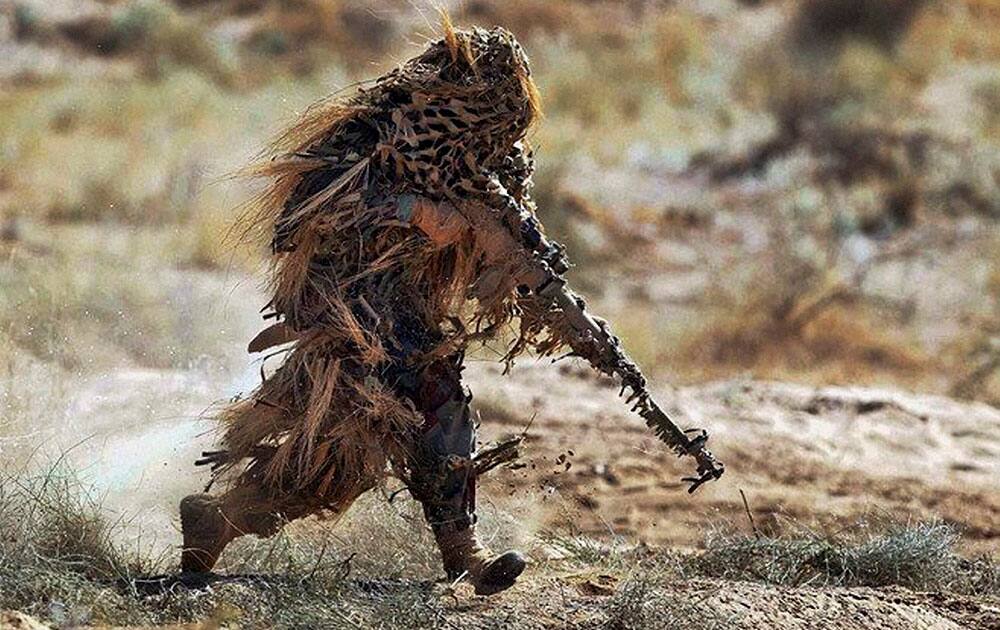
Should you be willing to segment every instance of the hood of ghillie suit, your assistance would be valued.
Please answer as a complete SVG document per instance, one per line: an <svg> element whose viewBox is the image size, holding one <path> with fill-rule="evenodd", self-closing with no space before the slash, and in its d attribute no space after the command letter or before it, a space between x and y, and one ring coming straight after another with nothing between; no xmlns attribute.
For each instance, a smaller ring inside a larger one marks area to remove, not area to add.
<svg viewBox="0 0 1000 630"><path fill-rule="evenodd" d="M325 167L332 178L363 161L381 188L405 192L417 185L413 192L432 195L449 182L414 181L397 168L399 150L413 154L415 150L437 158L474 156L478 167L489 169L507 159L541 117L540 100L526 55L514 36L504 28L455 30L446 21L444 38L430 44L424 52L347 97L334 97L311 108L302 119L284 133L275 144L275 159L255 171L266 176L281 176L283 171ZM274 250L285 250L285 237L295 230L298 218L288 207L275 221ZM429 120L430 131L440 134L435 138L419 138L420 146L409 146L411 127L421 115ZM271 189L278 198L266 200L272 207L290 192L290 181L285 177L284 186Z"/></svg>
<svg viewBox="0 0 1000 630"><path fill-rule="evenodd" d="M431 45L425 52L378 80L375 89L362 91L362 101L371 99L374 106L394 108L410 103L443 109L445 128L440 130L451 137L459 137L471 147L483 147L483 158L501 159L509 153L514 143L522 139L540 116L539 99L526 54L512 34L503 28L497 27L491 30L448 31L443 39ZM454 124L448 124L449 117Z"/></svg>

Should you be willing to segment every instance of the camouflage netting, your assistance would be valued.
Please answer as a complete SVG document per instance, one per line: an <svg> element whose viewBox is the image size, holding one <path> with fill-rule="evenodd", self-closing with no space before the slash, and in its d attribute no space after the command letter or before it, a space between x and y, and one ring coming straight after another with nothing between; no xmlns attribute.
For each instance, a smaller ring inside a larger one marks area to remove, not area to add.
<svg viewBox="0 0 1000 630"><path fill-rule="evenodd" d="M444 38L413 59L350 96L316 106L278 141L274 158L255 170L271 182L249 224L273 227L272 314L279 321L250 344L255 352L294 340L282 365L249 397L225 409L223 450L210 457L219 478L236 485L252 484L308 498L334 511L380 480L389 462L399 464L423 421L412 403L393 389L392 375L465 350L471 343L492 339L519 319L522 333L507 360L535 344L549 351L557 344L539 338L544 326L519 297L515 285L519 260L479 233L457 213L441 212L441 207L489 203L496 195L507 195L528 209L532 161L522 140L539 115L538 100L524 54L512 36L504 29L457 31L446 25Z"/></svg>

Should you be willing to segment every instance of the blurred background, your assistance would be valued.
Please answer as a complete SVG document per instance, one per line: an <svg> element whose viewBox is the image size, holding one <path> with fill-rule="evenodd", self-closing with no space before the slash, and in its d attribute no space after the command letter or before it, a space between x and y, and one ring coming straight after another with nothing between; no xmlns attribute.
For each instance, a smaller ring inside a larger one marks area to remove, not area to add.
<svg viewBox="0 0 1000 630"><path fill-rule="evenodd" d="M644 367L683 382L736 374L820 382L880 382L1000 403L1000 257L996 226L1000 213L1000 5L992 0L603 1L597 0L470 0L445 4L458 24L506 25L529 50L545 102L546 120L532 140L539 162L535 194L548 231L568 244L576 266L574 281L612 321ZM7 375L38 369L52 378L114 367L181 368L220 360L245 339L218 322L220 305L240 282L255 288L263 250L234 249L226 232L253 184L229 178L313 100L378 74L420 49L439 20L433 6L412 1L262 0L1 0L0 15L0 346Z"/></svg>
<svg viewBox="0 0 1000 630"><path fill-rule="evenodd" d="M884 386L1000 405L1000 1L980 0L469 0L442 3L458 25L504 25L519 37L531 58L547 116L531 140L538 159L535 195L550 235L566 243L575 264L571 280L621 336L642 367L666 385L735 378ZM258 328L264 249L235 242L228 230L255 184L232 176L312 102L402 62L434 35L439 15L423 0L0 0L0 454L8 458L51 438L64 449L87 440L89 469L98 480L134 479L158 455L172 471L189 470L190 460L175 453L178 444L205 429L193 421L212 401L249 389L257 378L242 349Z"/></svg>

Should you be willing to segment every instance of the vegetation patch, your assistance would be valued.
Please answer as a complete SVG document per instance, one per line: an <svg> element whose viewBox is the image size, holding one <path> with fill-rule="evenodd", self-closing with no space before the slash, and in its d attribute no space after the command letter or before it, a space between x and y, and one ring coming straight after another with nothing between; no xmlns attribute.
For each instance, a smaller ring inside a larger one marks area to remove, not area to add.
<svg viewBox="0 0 1000 630"><path fill-rule="evenodd" d="M57 625L154 625L197 621L242 627L441 628L468 622L475 627L497 627L526 614L516 599L490 611L482 610L452 585L440 581L433 544L414 503L390 504L375 496L361 502L333 529L309 522L293 525L271 540L240 539L225 556L224 576L198 584L176 581L176 550L137 535L126 517L109 521L98 496L60 463L44 468L30 466L0 474L0 558L0 609L18 610ZM619 541L600 541L577 536L542 535L541 545L559 556L533 565L531 580L563 580L561 589L581 575L599 576L610 588L588 581L591 598L577 602L581 628L731 628L732 614L708 606L698 589L682 588L684 583L705 578L750 581L801 588L822 586L873 587L900 586L914 590L989 596L1000 596L1000 565L990 558L967 559L956 551L961 539L955 529L940 523L867 523L833 534L818 534L800 528L783 536L751 535L720 530L709 537L703 552L677 553ZM544 598L529 605L545 608Z"/></svg>
<svg viewBox="0 0 1000 630"><path fill-rule="evenodd" d="M952 592L995 596L1000 594L999 565L987 556L970 561L957 552L961 534L953 527L939 522L890 523L860 523L835 534L824 534L801 529L784 536L767 536L717 532L707 538L705 550L688 561L687 569L694 574L731 580L749 580L784 586L903 587L919 591Z"/></svg>

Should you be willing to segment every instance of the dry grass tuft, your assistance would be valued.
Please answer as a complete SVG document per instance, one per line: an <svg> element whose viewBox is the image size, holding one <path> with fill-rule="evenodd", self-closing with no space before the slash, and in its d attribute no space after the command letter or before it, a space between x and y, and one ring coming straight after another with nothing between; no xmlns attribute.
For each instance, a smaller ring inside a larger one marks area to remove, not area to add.
<svg viewBox="0 0 1000 630"><path fill-rule="evenodd" d="M629 574L606 605L606 627L610 630L637 630L653 628L664 630L722 630L733 627L734 618L710 607L690 595L680 595L668 589L670 577L658 569L641 567Z"/></svg>
<svg viewBox="0 0 1000 630"><path fill-rule="evenodd" d="M429 578L436 577L436 559L421 553L434 547L411 505L402 511L369 502L332 535L322 528L294 528L268 541L244 540L227 552L228 571L248 578L218 583L205 590L191 590L179 585L159 587L140 578L175 571L173 548L166 557L149 557L149 544L126 533L128 522L108 522L97 496L60 465L41 469L28 468L0 473L0 527L5 532L0 542L0 609L16 609L61 626L96 625L157 625L203 621L253 627L424 628L437 624L444 614L441 593Z"/></svg>
<svg viewBox="0 0 1000 630"><path fill-rule="evenodd" d="M956 553L960 535L952 526L940 522L898 523L884 521L871 523L861 522L840 532L826 534L799 529L787 535L767 536L718 531L708 537L705 550L691 560L688 568L693 574L732 580L749 580L785 586L863 586L877 588L897 585L920 591L955 592L979 595L998 595L997 563L986 557L970 561Z"/></svg>
<svg viewBox="0 0 1000 630"><path fill-rule="evenodd" d="M57 465L41 472L7 471L0 474L0 527L5 533L0 544L4 561L0 567L0 608L19 610L65 625L77 625L103 619L110 620L120 618L125 611L122 599L106 589L101 583L130 575L142 567L111 540L115 529L104 521L99 502L82 490L78 481Z"/></svg>

